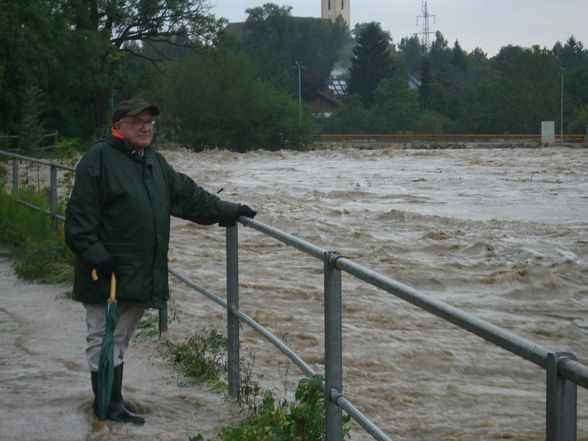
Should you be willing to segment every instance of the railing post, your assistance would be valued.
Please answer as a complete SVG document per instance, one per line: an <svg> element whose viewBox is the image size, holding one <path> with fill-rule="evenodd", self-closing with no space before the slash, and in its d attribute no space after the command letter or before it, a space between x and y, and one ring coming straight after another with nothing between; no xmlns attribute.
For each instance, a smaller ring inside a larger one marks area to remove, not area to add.
<svg viewBox="0 0 588 441"><path fill-rule="evenodd" d="M168 304L166 301L163 307L163 308L158 311L158 326L160 337L162 333L166 333L168 330Z"/></svg>
<svg viewBox="0 0 588 441"><path fill-rule="evenodd" d="M560 360L564 358L577 359L572 353L558 352L548 354L546 372L547 376L546 383L546 423L547 441L575 441L577 433L577 385L573 382L561 377L558 372L558 365Z"/></svg>
<svg viewBox="0 0 588 441"><path fill-rule="evenodd" d="M226 253L227 275L227 316L228 360L228 390L231 397L239 398L240 384L240 367L239 362L240 358L239 335L239 317L232 312L239 309L239 290L238 257L238 229L237 225L227 228L226 233Z"/></svg>
<svg viewBox="0 0 588 441"><path fill-rule="evenodd" d="M12 195L13 197L17 197L19 189L19 160L14 156L13 155L12 168Z"/></svg>
<svg viewBox="0 0 588 441"><path fill-rule="evenodd" d="M331 398L331 391L336 390L338 394L342 394L342 311L341 288L341 271L336 268L337 259L341 257L339 253L333 252L324 252L324 285L325 361L325 385L326 441L339 441L343 440L342 409Z"/></svg>
<svg viewBox="0 0 588 441"><path fill-rule="evenodd" d="M58 205L57 188L57 168L54 164L50 164L50 207L51 223L51 227L52 231L57 231L57 209Z"/></svg>

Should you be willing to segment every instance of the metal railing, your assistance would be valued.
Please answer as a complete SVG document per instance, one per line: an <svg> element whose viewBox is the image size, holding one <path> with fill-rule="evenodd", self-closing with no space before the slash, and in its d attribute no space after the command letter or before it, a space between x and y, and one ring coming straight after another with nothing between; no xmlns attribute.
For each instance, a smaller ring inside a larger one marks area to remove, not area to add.
<svg viewBox="0 0 588 441"><path fill-rule="evenodd" d="M386 134L378 133L323 133L314 135L314 140L318 142L375 142L380 143L384 142L397 143L424 143L437 142L441 143L458 142L472 142L513 143L527 142L540 144L541 140L541 134L461 134L439 133L390 133ZM557 138L556 142L579 143L585 142L585 134L564 134L562 139Z"/></svg>
<svg viewBox="0 0 588 441"><path fill-rule="evenodd" d="M9 157L12 161L12 177L11 182L12 186L11 191L13 197L21 203L34 209L42 211L49 215L51 219L51 227L54 232L57 228L57 220L63 221L64 217L58 214L58 171L63 170L71 172L75 171L74 168L50 161L23 156L12 152L0 151L0 156ZM47 211L31 204L28 202L18 198L20 185L20 161L25 161L49 167L50 209Z"/></svg>
<svg viewBox="0 0 588 441"><path fill-rule="evenodd" d="M546 371L546 441L575 441L577 428L577 384L588 389L588 367L576 361L576 357L570 353L552 351L533 342L417 291L410 287L358 264L334 251L329 251L255 220L242 217L239 222L297 249L323 262L324 270L325 362L325 393L327 436L328 441L341 440L341 409L346 410L375 440L390 440L342 395L342 361L341 294L341 271L398 297L539 366ZM239 336L235 321L242 318L238 305L238 240L237 227L227 229L227 299L229 350L237 351L229 360L229 391L234 395L239 388L238 344ZM291 360L300 366L292 356Z"/></svg>
<svg viewBox="0 0 588 441"><path fill-rule="evenodd" d="M53 131L45 134L41 135L38 141L37 145L27 146L35 150L43 150L56 148L59 140L59 131ZM11 135L7 136L0 136L0 144L6 149L11 150L15 150L19 148L20 141L20 137L15 135Z"/></svg>
<svg viewBox="0 0 588 441"><path fill-rule="evenodd" d="M334 251L326 250L311 243L250 218L240 217L240 223L297 249L321 261L323 266L324 287L326 432L328 441L341 441L343 428L342 421L342 409L346 412L377 441L391 440L343 395L342 370L342 295L341 272L345 271L356 278L398 297L496 345L546 370L546 441L575 441L577 431L577 385L588 390L588 367L576 361L576 357L570 353L553 351L424 294L410 287L358 264ZM315 375L315 371L293 350L239 309L239 261L238 226L226 229L227 300L196 284L174 269L169 269L172 275L226 309L227 313L228 357L228 375L229 393L233 396L238 396L241 378L239 361L240 357L239 322L244 322L279 349L308 376ZM64 218L56 214L57 200L57 169L74 170L70 167L0 151L0 154L13 157L13 194L18 197L18 167L14 163L24 160L50 166L51 221ZM32 208L39 208L27 203Z"/></svg>

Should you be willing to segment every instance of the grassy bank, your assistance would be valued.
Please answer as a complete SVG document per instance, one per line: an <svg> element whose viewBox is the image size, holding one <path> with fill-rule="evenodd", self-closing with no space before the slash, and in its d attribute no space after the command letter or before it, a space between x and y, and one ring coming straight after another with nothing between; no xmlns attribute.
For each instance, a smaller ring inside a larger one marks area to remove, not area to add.
<svg viewBox="0 0 588 441"><path fill-rule="evenodd" d="M60 223L57 230L52 232L50 218L46 213L35 210L17 201L7 194L3 183L0 183L0 242L11 250L15 261L14 269L18 276L26 280L43 283L60 284L71 284L73 277L73 256L64 243L62 227ZM20 199L49 211L49 198L47 194L36 192L29 188L22 188L19 195Z"/></svg>
<svg viewBox="0 0 588 441"><path fill-rule="evenodd" d="M222 428L215 440L206 440L199 433L189 441L326 441L324 396L323 383L324 379L320 376L300 379L293 402L277 399L272 391L263 392L251 377L252 366L247 366L247 361L241 360L241 369L242 375L238 401L242 412L233 424ZM213 390L226 392L226 383L220 378L227 373L226 356L227 338L214 328L203 328L188 338L182 343L174 343L166 339L160 341L159 352L162 357L167 360L185 377L197 383L209 384ZM344 416L343 440L349 439L349 416Z"/></svg>

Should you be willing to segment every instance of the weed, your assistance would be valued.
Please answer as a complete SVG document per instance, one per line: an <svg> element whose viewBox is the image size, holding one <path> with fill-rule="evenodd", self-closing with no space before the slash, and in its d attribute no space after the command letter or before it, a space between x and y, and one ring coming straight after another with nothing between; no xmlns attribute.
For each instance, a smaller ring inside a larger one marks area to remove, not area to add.
<svg viewBox="0 0 588 441"><path fill-rule="evenodd" d="M158 347L158 351L161 356L181 371L183 375L201 383L209 383L217 386L221 374L227 371L226 362L226 350L227 338L214 328L210 327L202 331L198 331L188 338L186 342L177 344L166 338L162 339Z"/></svg>
<svg viewBox="0 0 588 441"><path fill-rule="evenodd" d="M147 310L144 314L138 325L135 333L133 338L136 339L143 337L151 337L155 336L159 334L158 328L159 320L158 312L153 310Z"/></svg>
<svg viewBox="0 0 588 441"><path fill-rule="evenodd" d="M315 377L302 379L299 383L295 395L296 400L293 404L285 401L277 402L272 392L266 392L262 402L255 412L246 417L236 425L221 429L219 441L324 441L326 437L323 379L320 375ZM344 419L344 439L349 437L349 431L348 424L351 418L347 415Z"/></svg>
<svg viewBox="0 0 588 441"><path fill-rule="evenodd" d="M63 230L52 231L50 227L50 219L46 214L26 206L7 195L2 187L0 189L0 242L10 246L14 249L16 258L14 268L17 274L24 279L47 283L70 283L73 277L73 255L67 248L63 239ZM19 198L31 204L47 210L49 204L47 198L42 194L34 191L30 188L24 187L19 193Z"/></svg>

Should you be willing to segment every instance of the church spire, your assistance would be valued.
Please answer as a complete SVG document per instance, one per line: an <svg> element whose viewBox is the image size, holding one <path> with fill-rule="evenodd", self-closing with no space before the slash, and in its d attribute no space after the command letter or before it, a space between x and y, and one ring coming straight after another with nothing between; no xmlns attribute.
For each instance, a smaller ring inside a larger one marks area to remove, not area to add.
<svg viewBox="0 0 588 441"><path fill-rule="evenodd" d="M348 26L350 27L350 0L321 0L321 13L322 18L327 18L334 22L340 14L342 16Z"/></svg>

